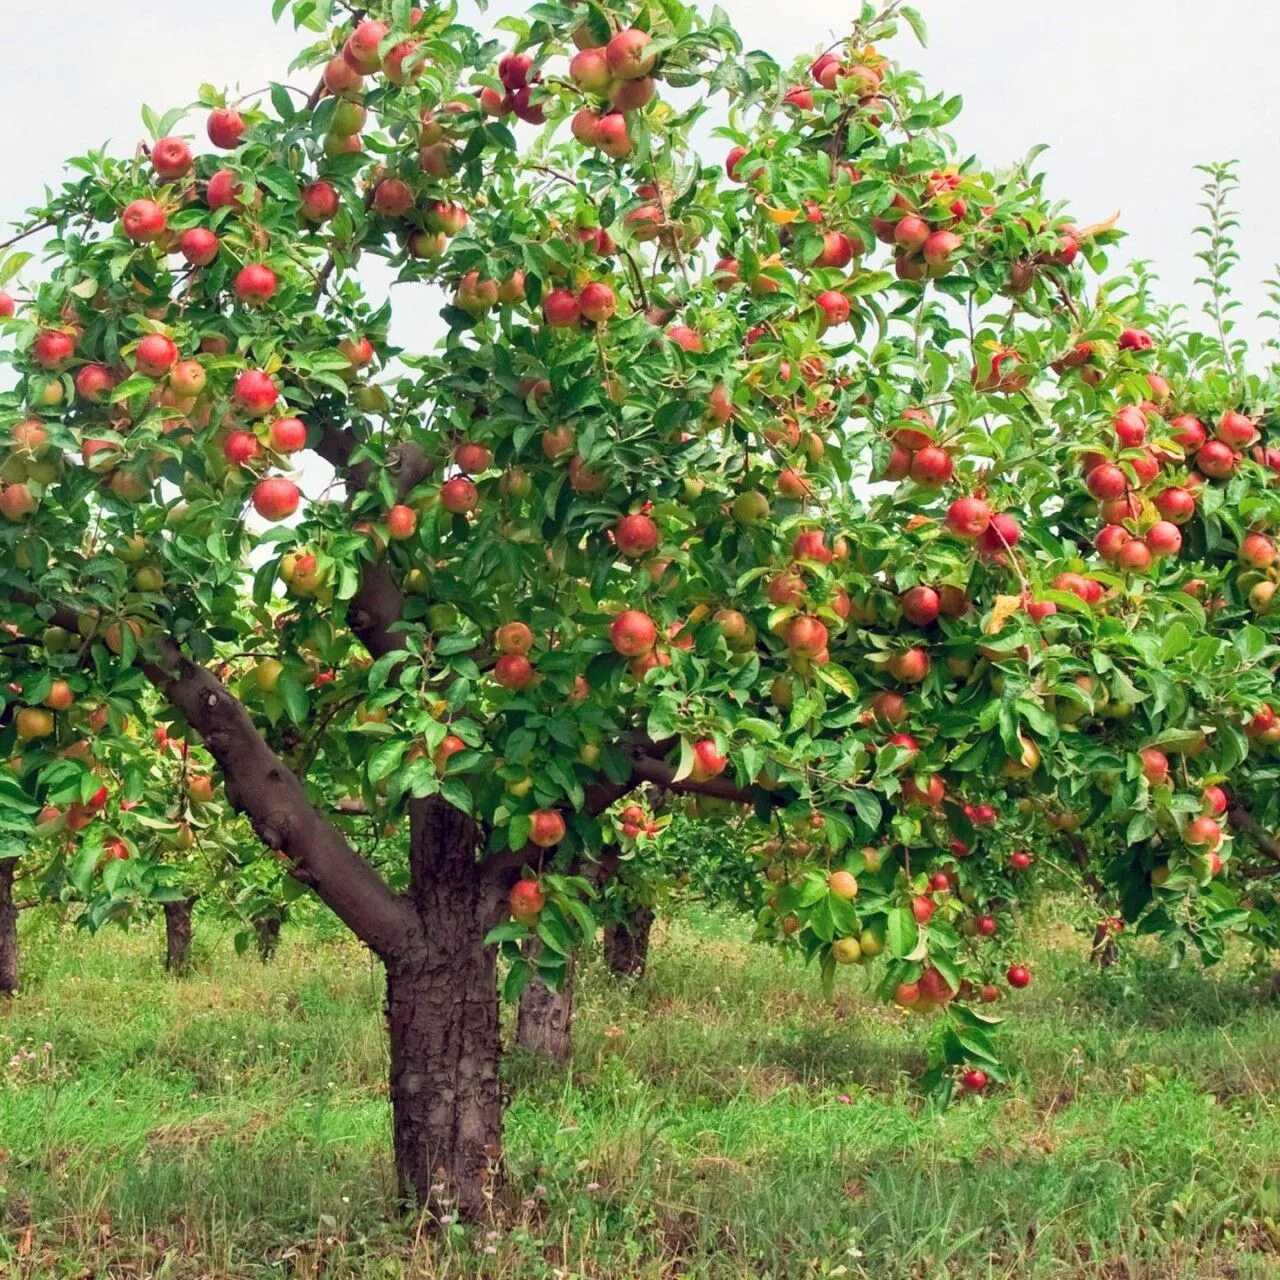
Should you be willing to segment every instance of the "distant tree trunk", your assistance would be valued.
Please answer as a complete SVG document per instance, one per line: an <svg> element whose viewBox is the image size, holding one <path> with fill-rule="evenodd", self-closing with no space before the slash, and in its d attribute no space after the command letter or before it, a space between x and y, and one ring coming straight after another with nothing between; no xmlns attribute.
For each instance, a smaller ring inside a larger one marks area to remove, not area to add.
<svg viewBox="0 0 1280 1280"><path fill-rule="evenodd" d="M1118 952L1113 932L1106 922L1101 922L1095 928L1091 951L1091 958L1102 967L1110 967L1116 965L1118 958Z"/></svg>
<svg viewBox="0 0 1280 1280"><path fill-rule="evenodd" d="M12 996L18 992L18 936L17 931L18 909L13 900L13 885L16 873L17 859L0 859L0 996Z"/></svg>
<svg viewBox="0 0 1280 1280"><path fill-rule="evenodd" d="M273 959L279 944L282 922L278 916L270 915L256 918L253 922L259 958L264 965Z"/></svg>
<svg viewBox="0 0 1280 1280"><path fill-rule="evenodd" d="M654 918L653 910L645 907L637 907L629 921L610 925L604 930L604 955L607 967L615 975L621 977L643 977L647 964L651 929Z"/></svg>
<svg viewBox="0 0 1280 1280"><path fill-rule="evenodd" d="M564 980L560 990L553 993L538 977L531 980L522 993L519 1001L517 1019L517 1043L519 1047L537 1056L558 1064L567 1063L571 1055L573 1006L575 975L574 961L571 956L567 962Z"/></svg>
<svg viewBox="0 0 1280 1280"><path fill-rule="evenodd" d="M164 903L166 934L166 970L173 975L187 972L189 965L189 951L192 938L192 910L195 899L191 898L176 902Z"/></svg>

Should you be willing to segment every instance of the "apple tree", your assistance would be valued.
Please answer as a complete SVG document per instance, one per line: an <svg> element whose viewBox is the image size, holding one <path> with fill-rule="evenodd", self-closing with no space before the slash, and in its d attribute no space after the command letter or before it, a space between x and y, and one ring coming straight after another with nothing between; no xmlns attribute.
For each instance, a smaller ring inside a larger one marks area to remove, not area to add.
<svg viewBox="0 0 1280 1280"><path fill-rule="evenodd" d="M1264 388L1222 366L1222 349L1160 341L1140 280L1097 281L1114 228L1071 224L1026 163L1000 175L958 158L945 130L960 109L877 49L914 11L867 6L845 41L795 68L744 50L723 16L678 4L539 4L489 38L458 22L453 6L379 0L357 16L325 0L277 0L312 40L296 61L320 77L311 93L276 85L258 102L203 90L200 155L175 114L143 113L149 137L131 156L82 155L23 231L48 231L43 267L10 257L33 284L3 328L16 385L0 399L0 581L4 589L5 838L20 840L63 777L76 714L42 705L42 680L78 681L109 737L155 712L215 761L223 795L296 882L314 892L385 965L395 1163L407 1199L477 1220L502 1187L499 956L512 995L535 973L554 986L586 933L599 852L638 787L734 806L749 867L768 865L759 928L835 969L878 952L877 988L935 1020L938 1070L977 1089L999 1068L978 994L1032 981L1022 960L975 923L971 905L1014 898L1047 814L1071 810L1098 850L1123 848L1128 883L1161 860L1190 868L1186 912L1200 908L1230 830L1201 809L1213 777L1267 777L1266 703L1274 695L1275 631L1213 604L1237 558L1273 578L1277 503ZM406 335L402 310L444 289L443 336L435 345Z"/></svg>

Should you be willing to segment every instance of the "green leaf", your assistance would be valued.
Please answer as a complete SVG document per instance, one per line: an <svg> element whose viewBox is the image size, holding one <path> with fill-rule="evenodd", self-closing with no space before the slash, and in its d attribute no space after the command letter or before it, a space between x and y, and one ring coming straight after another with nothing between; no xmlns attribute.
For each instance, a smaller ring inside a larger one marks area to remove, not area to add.
<svg viewBox="0 0 1280 1280"><path fill-rule="evenodd" d="M517 960L510 969L504 982L502 990L502 998L506 1001L513 1002L518 999L521 994L535 975L532 967L526 962L522 960Z"/></svg>
<svg viewBox="0 0 1280 1280"><path fill-rule="evenodd" d="M375 783L388 776L399 766L407 746L406 741L397 739L383 742L370 753L367 766L367 775L370 781Z"/></svg>
<svg viewBox="0 0 1280 1280"><path fill-rule="evenodd" d="M292 723L300 726L305 724L310 714L310 704L307 694L297 679L285 671L280 676L276 686L276 692L282 700L286 711Z"/></svg>
<svg viewBox="0 0 1280 1280"><path fill-rule="evenodd" d="M899 907L890 910L887 916L886 939L889 952L893 957L901 959L909 957L914 951L919 940L919 929L910 908Z"/></svg>
<svg viewBox="0 0 1280 1280"><path fill-rule="evenodd" d="M922 48L927 45L927 29L923 17L916 9L904 6L900 11L901 15L911 28Z"/></svg>

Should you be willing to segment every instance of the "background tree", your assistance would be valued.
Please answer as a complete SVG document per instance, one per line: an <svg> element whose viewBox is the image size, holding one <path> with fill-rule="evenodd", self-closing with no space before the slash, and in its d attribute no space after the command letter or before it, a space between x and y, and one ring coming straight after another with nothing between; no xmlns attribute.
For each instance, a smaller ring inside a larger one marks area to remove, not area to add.
<svg viewBox="0 0 1280 1280"><path fill-rule="evenodd" d="M385 964L396 1168L407 1197L475 1220L501 1187L498 953L509 957L509 995L536 973L554 988L594 920L590 871L607 834L601 817L641 785L745 807L761 827L744 852L761 893L757 929L835 970L883 952L877 989L936 1021L934 1083L981 1089L1000 1068L979 1001L1032 981L988 904L1013 900L1040 862L1023 848L1059 812L1126 855L1119 873L1137 903L1164 865L1171 902L1151 927L1201 939L1250 922L1215 877L1232 841L1204 788L1270 765L1275 633L1240 611L1237 585L1199 563L1218 550L1274 575L1275 457L1257 438L1270 410L1269 384L1241 380L1220 346L1158 344L1140 276L1098 281L1111 224L1078 229L1047 201L1028 163L1000 176L956 158L943 130L958 111L876 50L911 10L867 8L846 42L790 73L685 6L543 6L503 26L514 49L480 37L446 9L391 1L330 27L331 5L296 0L294 18L317 37L298 62L324 71L310 95L273 86L268 107L202 94L212 155L193 156L175 114L145 116L151 139L131 157L82 156L30 225L52 228L48 268L7 328L18 386L4 398L3 581L8 594L3 738L18 789L4 820L17 833L91 771L62 754L79 727L73 708L46 707L45 680L79 681L111 739L163 698L179 734L216 760L227 803ZM446 338L428 353L396 341L369 265L401 287L447 285ZM714 101L724 105L729 156L704 165L690 131Z"/></svg>

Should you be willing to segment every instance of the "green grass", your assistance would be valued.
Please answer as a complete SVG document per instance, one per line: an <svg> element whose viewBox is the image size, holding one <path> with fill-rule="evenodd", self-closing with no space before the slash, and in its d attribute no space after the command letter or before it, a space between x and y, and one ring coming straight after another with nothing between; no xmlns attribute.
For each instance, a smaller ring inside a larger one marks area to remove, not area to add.
<svg viewBox="0 0 1280 1280"><path fill-rule="evenodd" d="M33 918L27 932L28 991L0 1013L0 1277L24 1280L70 1277L262 1278L601 1277L997 1277L1260 1277L1280 1275L1280 1010L1261 1004L1241 972L1170 972L1141 959L1105 975L1083 963L1084 942L1045 925L1035 936L1036 981L1001 1034L1019 1069L1011 1086L939 1113L919 1100L912 1083L922 1059L920 1022L874 1004L851 975L824 1001L812 973L741 941L732 922L689 917L658 932L649 977L621 986L589 964L582 985L571 1072L510 1058L508 1144L516 1210L495 1232L452 1230L435 1237L393 1219L378 971L355 945L288 934L276 963L264 969L204 928L195 976L176 982L159 972L157 936L79 936Z"/></svg>

